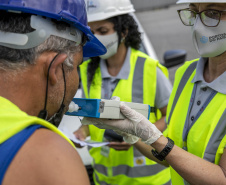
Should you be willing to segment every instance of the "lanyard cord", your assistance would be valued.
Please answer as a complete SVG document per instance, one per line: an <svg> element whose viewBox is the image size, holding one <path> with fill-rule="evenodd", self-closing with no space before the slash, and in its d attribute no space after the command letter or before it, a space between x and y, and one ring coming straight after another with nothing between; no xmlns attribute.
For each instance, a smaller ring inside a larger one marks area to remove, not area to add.
<svg viewBox="0 0 226 185"><path fill-rule="evenodd" d="M63 62L62 64L62 70L64 83L64 94L63 99L61 104L65 103L64 102L65 97L66 93L66 84L65 71L64 72ZM60 110L60 109L59 108L59 110Z"/></svg>
<svg viewBox="0 0 226 185"><path fill-rule="evenodd" d="M46 91L45 102L44 109L42 110L46 110L48 95L48 85L49 77L49 73L51 66L56 58L59 54L59 52L53 59L50 64L48 68L47 76L47 80Z"/></svg>
<svg viewBox="0 0 226 185"><path fill-rule="evenodd" d="M53 59L50 64L48 68L47 77L46 92L45 100L44 109L40 111L39 115L38 116L38 117L43 119L46 120L48 116L47 110L46 110L48 95L48 85L49 77L49 73L51 66L56 58L59 54L59 52ZM62 63L62 68L64 83L64 94L62 102L61 106L63 103L65 98L66 90L66 81L64 69L63 65ZM61 109L62 105L57 112L61 111L62 107Z"/></svg>

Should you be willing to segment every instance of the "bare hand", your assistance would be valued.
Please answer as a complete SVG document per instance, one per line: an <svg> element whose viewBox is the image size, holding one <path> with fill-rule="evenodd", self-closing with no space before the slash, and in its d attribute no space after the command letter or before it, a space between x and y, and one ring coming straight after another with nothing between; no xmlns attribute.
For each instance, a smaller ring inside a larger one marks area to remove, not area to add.
<svg viewBox="0 0 226 185"><path fill-rule="evenodd" d="M84 141L88 135L89 131L89 130L88 126L81 126L78 130L73 133L74 134L76 138L82 141ZM75 146L79 148L83 148L84 147L78 144L73 142Z"/></svg>

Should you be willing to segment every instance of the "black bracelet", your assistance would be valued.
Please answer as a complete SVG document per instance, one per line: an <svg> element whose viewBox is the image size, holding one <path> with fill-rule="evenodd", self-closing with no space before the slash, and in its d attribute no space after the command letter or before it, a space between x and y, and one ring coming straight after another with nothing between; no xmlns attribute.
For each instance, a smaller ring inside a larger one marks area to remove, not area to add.
<svg viewBox="0 0 226 185"><path fill-rule="evenodd" d="M174 141L167 137L168 141L168 142L162 151L159 153L155 150L152 149L151 151L154 156L159 160L161 161L165 160L165 158L169 153L172 149L174 145Z"/></svg>

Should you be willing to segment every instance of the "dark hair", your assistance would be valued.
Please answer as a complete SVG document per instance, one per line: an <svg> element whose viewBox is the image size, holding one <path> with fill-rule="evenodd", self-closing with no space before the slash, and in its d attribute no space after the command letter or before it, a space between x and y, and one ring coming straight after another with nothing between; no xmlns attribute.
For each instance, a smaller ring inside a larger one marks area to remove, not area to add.
<svg viewBox="0 0 226 185"><path fill-rule="evenodd" d="M107 21L112 22L114 25L114 30L118 32L119 38L121 37L121 33L123 33L125 36L126 34L125 43L126 48L131 47L138 50L140 46L141 42L141 34L138 30L138 26L134 19L131 15L127 14L123 14L125 15L121 15L107 19ZM98 67L100 62L100 58L98 57L92 57L88 67L88 84L91 84L92 80L96 70Z"/></svg>

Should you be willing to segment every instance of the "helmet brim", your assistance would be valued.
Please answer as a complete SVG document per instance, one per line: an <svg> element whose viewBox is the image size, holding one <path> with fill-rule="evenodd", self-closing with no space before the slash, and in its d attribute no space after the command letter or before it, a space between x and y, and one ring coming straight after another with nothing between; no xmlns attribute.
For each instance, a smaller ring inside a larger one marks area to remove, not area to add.
<svg viewBox="0 0 226 185"><path fill-rule="evenodd" d="M135 12L135 9L132 9L132 10L121 12L112 12L110 13L100 12L93 14L89 15L88 13L87 19L88 17L88 22L92 22L105 20L110 18L113 17L117 16L131 13Z"/></svg>
<svg viewBox="0 0 226 185"><path fill-rule="evenodd" d="M91 31L89 27L87 26L81 25L78 21L76 25L75 23L75 27L82 31L87 37L88 38L87 42L83 47L83 57L93 57L102 55L106 53L107 51L105 47L94 35Z"/></svg>

